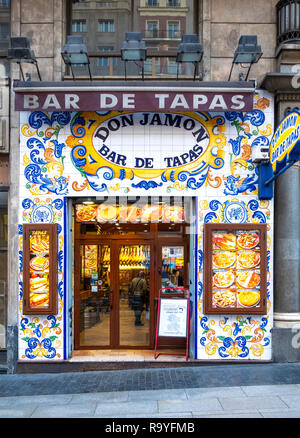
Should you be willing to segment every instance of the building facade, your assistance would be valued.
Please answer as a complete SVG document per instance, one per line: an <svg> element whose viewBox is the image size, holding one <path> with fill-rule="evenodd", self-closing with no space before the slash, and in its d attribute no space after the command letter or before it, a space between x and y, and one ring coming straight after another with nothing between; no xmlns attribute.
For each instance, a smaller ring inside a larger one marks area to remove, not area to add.
<svg viewBox="0 0 300 438"><path fill-rule="evenodd" d="M3 90L10 90L9 131L9 153L10 173L7 228L8 256L7 319L5 323L8 372L16 372L17 367L74 361L82 352L99 355L108 350L145 350L153 352L157 333L157 317L164 328L161 346L168 349L183 348L185 344L176 321L166 312L165 319L158 317L159 291L174 285L190 291L189 334L189 359L194 361L299 361L297 334L300 322L299 261L299 166L295 164L275 181L275 196L265 200L258 197L258 167L253 155L255 148L269 145L276 127L286 114L299 107L299 1L279 1L230 1L90 1L70 2L59 0L48 2L10 1L10 36L27 36L36 55L42 78L39 82L34 65L23 66L27 81L20 80L19 66L12 63L5 69ZM77 66L75 82L63 63L61 50L69 34L82 35L87 45L91 61L92 82L84 66ZM147 59L144 66L137 62L124 82L124 63L120 58L120 47L127 31L141 31L147 47ZM196 81L189 65L176 65L176 50L183 34L197 34L203 47L203 57ZM240 36L256 34L264 55L254 64L247 80L245 68L235 64L229 81L233 57ZM134 323L138 313L132 300L130 283L139 272L143 272L146 294L140 325ZM145 81L140 77L144 67Z"/></svg>

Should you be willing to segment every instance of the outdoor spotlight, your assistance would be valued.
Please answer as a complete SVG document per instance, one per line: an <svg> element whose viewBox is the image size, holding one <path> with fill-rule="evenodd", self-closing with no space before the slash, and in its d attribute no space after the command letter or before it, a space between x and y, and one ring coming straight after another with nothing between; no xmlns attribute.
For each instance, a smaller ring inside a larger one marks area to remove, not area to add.
<svg viewBox="0 0 300 438"><path fill-rule="evenodd" d="M194 34L186 34L182 36L181 42L179 45L176 58L177 66L177 78L178 76L178 63L194 63L195 68L194 69L194 79L195 81L197 65L201 62L203 55L203 46L199 43L198 36Z"/></svg>
<svg viewBox="0 0 300 438"><path fill-rule="evenodd" d="M257 63L262 55L262 51L261 47L257 43L257 35L242 35L239 40L238 46L235 52L231 67L229 78L228 80L230 80L234 64L242 64L240 65L247 64L248 66L248 71L246 77L247 81L252 64Z"/></svg>
<svg viewBox="0 0 300 438"><path fill-rule="evenodd" d="M125 80L126 78L126 62L131 61L145 61L147 56L146 52L146 48L145 41L142 40L142 34L139 32L125 32L125 39L122 44L121 51L121 58L125 63ZM144 68L142 65L142 74L144 79Z"/></svg>
<svg viewBox="0 0 300 438"><path fill-rule="evenodd" d="M139 32L127 32L125 35L125 41L123 41L121 49L121 56L122 60L127 61L144 61L146 58L146 50L145 41L142 40L142 34Z"/></svg>
<svg viewBox="0 0 300 438"><path fill-rule="evenodd" d="M68 35L66 44L63 47L61 53L63 59L66 65L70 66L73 78L75 79L74 75L73 66L88 66L90 78L91 80L90 61L88 55L87 49L82 36L72 35Z"/></svg>
<svg viewBox="0 0 300 438"><path fill-rule="evenodd" d="M31 50L30 45L29 39L26 37L10 37L10 48L8 48L7 58L9 61L16 62L19 64L20 69L23 80L25 80L23 71L21 63L28 63L35 64L40 81L41 77L36 58L33 50Z"/></svg>
<svg viewBox="0 0 300 438"><path fill-rule="evenodd" d="M201 44L199 43L197 35L192 35L194 34L189 35L185 34L187 35L182 35L182 39L177 52L176 62L188 62L197 63L201 62L203 54L203 49Z"/></svg>

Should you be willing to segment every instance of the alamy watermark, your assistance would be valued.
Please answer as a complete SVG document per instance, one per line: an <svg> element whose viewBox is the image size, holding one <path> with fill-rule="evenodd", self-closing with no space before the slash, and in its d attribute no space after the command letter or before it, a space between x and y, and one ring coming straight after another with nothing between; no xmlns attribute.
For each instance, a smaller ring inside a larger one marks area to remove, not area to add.
<svg viewBox="0 0 300 438"><path fill-rule="evenodd" d="M300 64L296 64L292 66L291 71L291 72L295 74L292 79L291 81L292 87L296 89L300 88Z"/></svg>
<svg viewBox="0 0 300 438"><path fill-rule="evenodd" d="M296 349L300 348L300 328L298 324L296 329L296 327L291 329L291 332L295 335L292 338L291 343L292 347Z"/></svg>

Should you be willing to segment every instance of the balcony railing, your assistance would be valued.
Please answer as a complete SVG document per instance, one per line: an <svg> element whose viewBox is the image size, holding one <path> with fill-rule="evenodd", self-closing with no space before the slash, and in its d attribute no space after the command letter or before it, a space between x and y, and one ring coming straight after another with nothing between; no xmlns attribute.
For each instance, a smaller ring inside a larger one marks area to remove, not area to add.
<svg viewBox="0 0 300 438"><path fill-rule="evenodd" d="M277 12L277 44L287 42L291 42L300 41L300 0L281 0L276 4Z"/></svg>

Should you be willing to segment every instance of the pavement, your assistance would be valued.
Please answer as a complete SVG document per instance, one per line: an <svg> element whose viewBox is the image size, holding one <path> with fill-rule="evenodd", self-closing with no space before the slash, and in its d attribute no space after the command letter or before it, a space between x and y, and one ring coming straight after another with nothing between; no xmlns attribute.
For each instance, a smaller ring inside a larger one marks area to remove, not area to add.
<svg viewBox="0 0 300 438"><path fill-rule="evenodd" d="M265 364L221 364L170 368L155 368L37 374L0 374L0 418L29 418L33 419L44 418L109 418L130 419L173 418L177 422L181 419L224 418L300 418L300 363L269 363Z"/></svg>

